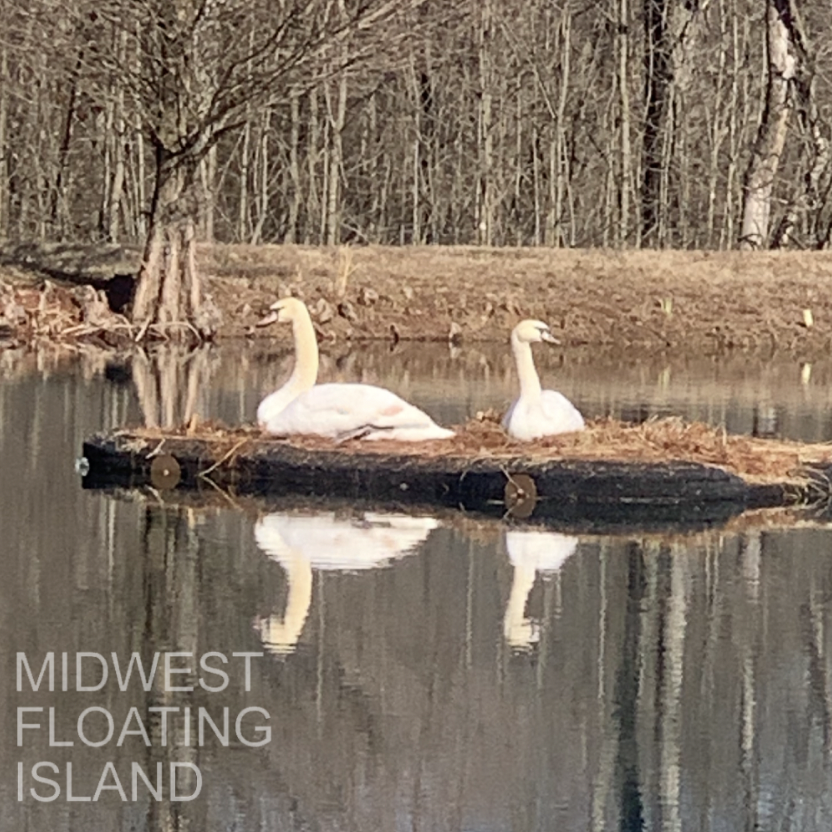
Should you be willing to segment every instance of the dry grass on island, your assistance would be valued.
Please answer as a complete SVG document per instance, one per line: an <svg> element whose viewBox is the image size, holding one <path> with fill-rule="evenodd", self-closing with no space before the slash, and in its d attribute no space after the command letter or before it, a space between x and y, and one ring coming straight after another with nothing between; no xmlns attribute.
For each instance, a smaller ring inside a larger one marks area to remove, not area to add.
<svg viewBox="0 0 832 832"><path fill-rule="evenodd" d="M583 432L551 437L531 443L520 443L510 439L500 427L496 414L489 412L458 427L454 439L419 443L351 440L341 443L315 436L300 436L284 439L265 436L254 426L235 428L195 420L179 429L137 428L119 432L137 440L137 446L175 454L175 440L198 440L210 445L210 459L217 464L233 465L234 457L273 443L287 443L310 452L331 452L386 456L412 456L435 460L442 457L503 462L519 460L537 463L565 460L631 462L635 464L685 462L715 466L741 477L749 483L804 484L812 478L806 468L832 464L832 446L727 434L724 429L697 422L689 423L677 418L657 418L638 424L626 423L610 418L591 420ZM164 447L167 439L174 440L169 447Z"/></svg>

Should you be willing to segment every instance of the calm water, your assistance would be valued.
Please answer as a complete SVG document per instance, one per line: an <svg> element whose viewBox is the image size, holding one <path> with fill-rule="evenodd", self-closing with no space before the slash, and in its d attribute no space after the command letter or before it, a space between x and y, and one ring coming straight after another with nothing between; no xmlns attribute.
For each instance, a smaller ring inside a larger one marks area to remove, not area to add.
<svg viewBox="0 0 832 832"><path fill-rule="evenodd" d="M0 514L3 530L0 785L0 828L12 830L659 830L827 830L832 828L832 681L828 651L832 646L832 533L826 528L739 527L687 535L571 535L569 528L531 529L443 514L432 517L379 513L370 506L244 501L218 493L207 506L185 506L169 494L101 494L82 490L72 464L85 434L139 419L143 413L126 367L100 358L67 364L0 353ZM630 363L551 353L540 368L589 415L677 412L726 424L732 429L832 441L830 365L712 361ZM335 356L323 367L327 377L382 381L449 422L510 398L513 374L500 350L460 353L422 348ZM259 396L281 378L281 356L262 350L191 358L203 384L195 393L200 414L232 421L251 418ZM147 692L138 677L122 678L133 652L148 669L155 655L175 654L166 686L164 657ZM48 691L48 668L36 692L24 671L17 691L17 656L23 653L36 679L48 654L55 656L54 690ZM97 658L81 657L82 683L99 690L76 690L77 653L99 653L109 669L106 682ZM168 801L169 764L179 764L176 786L190 801ZM159 763L166 788L157 801L143 777L155 788ZM62 655L69 659L63 691Z"/></svg>

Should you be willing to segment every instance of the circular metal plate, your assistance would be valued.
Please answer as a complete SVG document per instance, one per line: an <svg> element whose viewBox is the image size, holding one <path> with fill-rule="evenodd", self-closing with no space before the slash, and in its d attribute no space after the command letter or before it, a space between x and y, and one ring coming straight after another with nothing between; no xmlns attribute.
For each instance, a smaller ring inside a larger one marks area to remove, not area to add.
<svg viewBox="0 0 832 832"><path fill-rule="evenodd" d="M153 459L151 464L150 475L151 482L156 489L163 490L169 490L174 488L179 482L181 478L181 469L179 464L175 458L169 454L161 454Z"/></svg>
<svg viewBox="0 0 832 832"><path fill-rule="evenodd" d="M521 473L510 475L504 490L504 501L509 514L514 517L522 519L528 518L533 513L538 497L536 485L531 476Z"/></svg>

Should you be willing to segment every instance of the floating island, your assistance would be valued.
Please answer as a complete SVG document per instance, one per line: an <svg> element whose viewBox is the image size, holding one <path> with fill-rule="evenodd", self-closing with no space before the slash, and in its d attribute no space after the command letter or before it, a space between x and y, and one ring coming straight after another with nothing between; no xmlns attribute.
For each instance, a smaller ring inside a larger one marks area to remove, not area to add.
<svg viewBox="0 0 832 832"><path fill-rule="evenodd" d="M178 429L130 428L92 436L83 445L85 487L149 487L157 489L220 489L233 494L324 496L377 501L383 504L441 506L524 519L635 521L649 519L706 524L723 521L750 508L825 505L832 497L832 446L728 434L722 428L665 417L635 424L609 419L591 420L583 432L550 437L529 444L509 439L492 414L457 427L455 438L418 443L350 440L340 443L314 436L283 438L264 436L257 427L231 427L194 420Z"/></svg>

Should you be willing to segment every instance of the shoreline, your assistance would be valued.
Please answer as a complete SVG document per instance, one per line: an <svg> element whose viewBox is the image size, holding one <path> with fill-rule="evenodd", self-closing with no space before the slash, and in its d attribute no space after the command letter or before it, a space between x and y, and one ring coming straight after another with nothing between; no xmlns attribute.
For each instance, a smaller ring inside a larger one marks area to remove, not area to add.
<svg viewBox="0 0 832 832"><path fill-rule="evenodd" d="M276 298L294 293L308 303L321 343L417 341L467 343L504 342L517 320L528 316L546 321L565 347L690 355L742 352L765 354L782 351L801 359L832 352L832 252L773 252L631 251L551 249L489 249L469 247L338 247L201 245L197 261L223 319L216 340L248 339L258 343L289 340L289 331L278 325L258 331L253 325ZM0 348L48 342L89 341L116 348L132 343L130 323L108 307L106 294L111 286L123 293L125 278L138 262L137 249L66 247L53 251L47 247L24 256L8 248L0 260Z"/></svg>

